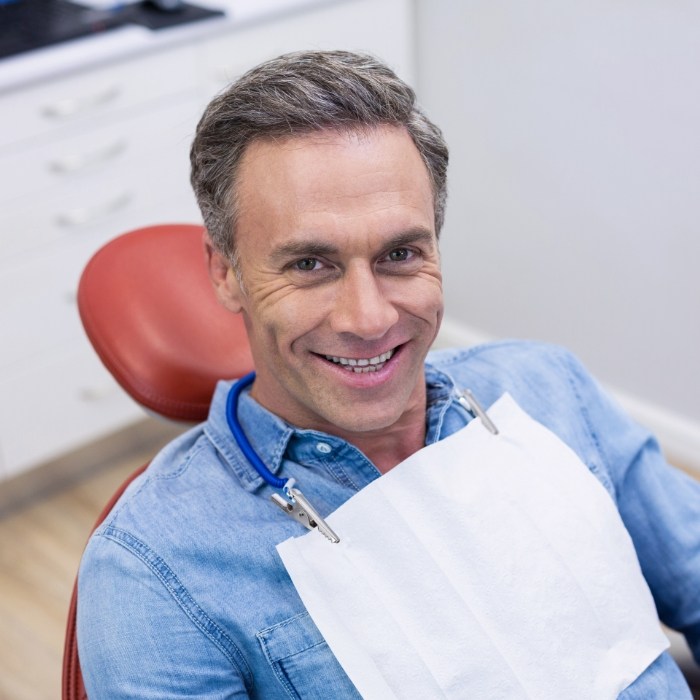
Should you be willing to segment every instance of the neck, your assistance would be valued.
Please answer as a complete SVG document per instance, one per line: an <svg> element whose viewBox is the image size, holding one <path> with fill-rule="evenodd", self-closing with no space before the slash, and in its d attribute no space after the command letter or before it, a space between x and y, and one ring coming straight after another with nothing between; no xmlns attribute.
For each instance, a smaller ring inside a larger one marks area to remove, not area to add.
<svg viewBox="0 0 700 700"><path fill-rule="evenodd" d="M384 474L422 448L425 441L425 420L423 419L422 429L411 433L404 431L398 434L385 434L376 440L357 438L349 441L366 455L383 475Z"/></svg>
<svg viewBox="0 0 700 700"><path fill-rule="evenodd" d="M374 431L358 432L351 432L335 430L329 432L345 440L357 448L384 474L422 448L425 444L426 428L426 411L425 396L423 399L403 414L395 424Z"/></svg>

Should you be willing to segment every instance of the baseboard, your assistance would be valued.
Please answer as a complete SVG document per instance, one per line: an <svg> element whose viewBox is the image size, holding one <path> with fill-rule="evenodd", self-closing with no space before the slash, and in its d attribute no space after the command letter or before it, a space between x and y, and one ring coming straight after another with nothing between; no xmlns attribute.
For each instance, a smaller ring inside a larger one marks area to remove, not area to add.
<svg viewBox="0 0 700 700"><path fill-rule="evenodd" d="M636 421L650 429L658 439L669 461L682 467L700 478L700 428L699 424L642 398L620 390L608 384L606 388L610 393ZM495 339L480 330L450 319L444 319L435 347L467 347Z"/></svg>

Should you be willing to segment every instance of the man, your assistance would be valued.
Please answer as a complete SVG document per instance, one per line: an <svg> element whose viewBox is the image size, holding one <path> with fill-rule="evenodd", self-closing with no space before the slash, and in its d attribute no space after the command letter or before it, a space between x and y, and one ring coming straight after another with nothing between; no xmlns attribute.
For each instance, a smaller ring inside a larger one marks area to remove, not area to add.
<svg viewBox="0 0 700 700"><path fill-rule="evenodd" d="M569 353L546 345L506 342L463 351L441 351L424 362L440 326L443 310L438 243L445 208L447 148L438 129L417 108L412 90L371 57L341 52L311 52L282 56L249 72L211 103L200 122L192 149L192 181L208 232L206 252L212 282L222 304L245 319L256 369L255 382L241 393L236 406L226 406L231 384L222 381L214 396L209 420L169 445L134 484L89 542L80 572L78 635L84 677L90 698L155 697L351 698L360 696L305 609L274 547L304 530L269 501L275 489L231 434L231 412L274 480L294 479L323 518L359 491L421 449L458 432L473 419L456 397L467 386L488 407L507 390L526 411L570 446L612 497L632 538L662 620L686 633L697 657L700 652L700 553L698 485L664 464L652 438L617 410ZM664 651L633 681L620 698L690 698L679 668Z"/></svg>

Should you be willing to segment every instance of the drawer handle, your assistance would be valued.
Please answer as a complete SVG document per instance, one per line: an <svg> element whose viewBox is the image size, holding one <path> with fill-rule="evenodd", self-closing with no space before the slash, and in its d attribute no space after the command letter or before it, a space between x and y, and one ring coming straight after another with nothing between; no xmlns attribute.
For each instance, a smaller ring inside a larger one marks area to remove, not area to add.
<svg viewBox="0 0 700 700"><path fill-rule="evenodd" d="M70 211L59 214L56 218L56 223L62 227L75 227L87 225L127 206L133 197L130 192L123 192L116 197L99 205L92 207L77 208Z"/></svg>
<svg viewBox="0 0 700 700"><path fill-rule="evenodd" d="M49 168L52 172L59 174L73 174L108 161L115 158L126 150L127 144L122 138L98 150L88 153L64 156L50 161Z"/></svg>
<svg viewBox="0 0 700 700"><path fill-rule="evenodd" d="M113 101L120 95L121 91L118 86L114 85L98 93L78 98L69 98L63 99L43 107L42 114L46 117L52 119L64 119L77 116L84 112L106 105Z"/></svg>

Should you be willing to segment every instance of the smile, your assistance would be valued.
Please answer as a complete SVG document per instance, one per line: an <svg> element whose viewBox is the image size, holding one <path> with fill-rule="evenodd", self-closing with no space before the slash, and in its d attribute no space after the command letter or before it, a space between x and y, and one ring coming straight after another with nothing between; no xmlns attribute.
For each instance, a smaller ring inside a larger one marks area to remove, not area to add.
<svg viewBox="0 0 700 700"><path fill-rule="evenodd" d="M364 373L375 372L383 368L387 361L391 358L396 349L393 349L374 357L365 359L366 358L356 359L324 355L327 360L340 365L348 371L356 373Z"/></svg>

